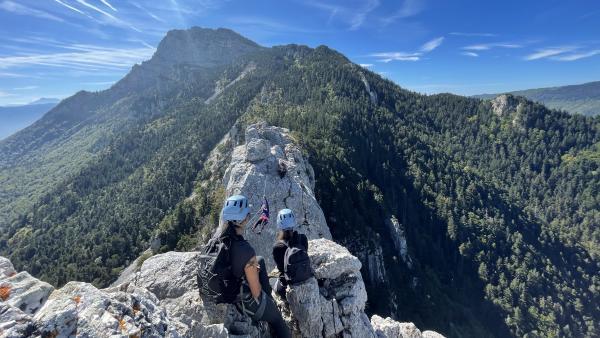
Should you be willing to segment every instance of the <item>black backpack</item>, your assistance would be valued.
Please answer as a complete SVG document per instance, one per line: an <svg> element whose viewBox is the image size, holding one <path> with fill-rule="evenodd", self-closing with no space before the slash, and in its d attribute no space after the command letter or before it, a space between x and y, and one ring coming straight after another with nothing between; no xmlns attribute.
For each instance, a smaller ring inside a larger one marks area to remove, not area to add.
<svg viewBox="0 0 600 338"><path fill-rule="evenodd" d="M298 284L307 280L313 276L313 272L309 256L308 257L307 249L300 242L298 234L294 234L291 240L287 243L288 248L286 250L284 257L284 276L290 285Z"/></svg>
<svg viewBox="0 0 600 338"><path fill-rule="evenodd" d="M230 235L226 234L221 236L211 239L202 249L199 261L199 267L197 279L200 295L203 299L217 304L222 303L233 303L236 299L240 291L241 279L235 277L232 272L231 259L230 255L231 245L235 239Z"/></svg>

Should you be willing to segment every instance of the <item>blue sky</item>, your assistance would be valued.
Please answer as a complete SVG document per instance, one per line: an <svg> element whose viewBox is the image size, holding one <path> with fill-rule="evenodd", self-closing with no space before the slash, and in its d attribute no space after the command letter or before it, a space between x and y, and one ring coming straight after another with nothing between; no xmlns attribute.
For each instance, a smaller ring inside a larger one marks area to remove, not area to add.
<svg viewBox="0 0 600 338"><path fill-rule="evenodd" d="M294 43L316 46L325 44L343 53L351 59L409 89L426 93L449 92L466 95L578 83L600 80L600 0L574 1L541 0L537 1L385 0L292 0L286 1L148 0L0 0L0 105L25 103L41 97L66 97L82 89L95 91L105 89L125 75L134 64L149 58L167 30L194 26L231 28L264 46Z"/></svg>

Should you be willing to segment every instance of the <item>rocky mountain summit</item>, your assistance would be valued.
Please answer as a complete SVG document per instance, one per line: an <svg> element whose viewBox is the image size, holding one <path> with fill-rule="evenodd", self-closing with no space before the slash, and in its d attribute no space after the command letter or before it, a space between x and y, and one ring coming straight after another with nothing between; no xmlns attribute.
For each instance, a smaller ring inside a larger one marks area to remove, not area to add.
<svg viewBox="0 0 600 338"><path fill-rule="evenodd" d="M99 289L88 283L70 282L58 290L24 272L17 273L8 259L0 257L0 337L240 337L270 336L264 326L248 322L233 306L206 304L199 295L196 280L199 252L166 252L143 260L139 259L111 288ZM368 298L360 271L362 263L344 247L332 241L324 216L313 194L314 174L300 148L286 129L268 126L264 122L249 126L246 130L243 143L234 147L223 181L227 193L242 193L247 195L256 208L265 194L269 200L273 211L286 207L295 209L301 224L300 231L309 236L309 254L316 275L303 284L289 288L287 303L276 297L279 306L295 337L444 337L431 331L420 332L412 323L401 323L375 315L369 320L364 311ZM275 233L275 227L271 224L260 234L247 232L248 238L259 253L270 259L270 249ZM230 135L226 142L237 135Z"/></svg>

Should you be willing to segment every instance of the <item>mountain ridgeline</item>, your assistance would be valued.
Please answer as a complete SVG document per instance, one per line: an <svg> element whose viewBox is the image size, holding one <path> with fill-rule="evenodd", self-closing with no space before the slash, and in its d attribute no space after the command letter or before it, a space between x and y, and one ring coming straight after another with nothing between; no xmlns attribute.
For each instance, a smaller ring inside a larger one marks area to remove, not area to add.
<svg viewBox="0 0 600 338"><path fill-rule="evenodd" d="M577 113L590 116L595 116L600 115L600 81L596 81L583 84L533 89L509 92L513 95L525 97L530 100L539 102L551 108L564 110L573 113ZM499 95L497 94L483 94L475 96L479 98L490 99Z"/></svg>
<svg viewBox="0 0 600 338"><path fill-rule="evenodd" d="M490 101L444 94L428 96L412 93L355 64L331 48L292 45L263 48L229 30L192 29L168 32L151 60L134 67L129 74L111 88L97 93L81 92L65 100L36 123L0 143L0 255L7 255L17 267L56 285L79 279L105 287L158 236L163 244L162 251L193 249L215 224L224 192L206 181L215 174L208 155L234 125L241 127L260 120L289 129L304 147L315 172L315 194L325 214L333 238L363 260L363 273L369 294L368 311L428 327L452 337L530 336L559 337L599 336L600 249L600 119L563 113L509 94ZM386 277L378 277L370 257L379 251ZM399 253L393 230L403 230L405 241Z"/></svg>

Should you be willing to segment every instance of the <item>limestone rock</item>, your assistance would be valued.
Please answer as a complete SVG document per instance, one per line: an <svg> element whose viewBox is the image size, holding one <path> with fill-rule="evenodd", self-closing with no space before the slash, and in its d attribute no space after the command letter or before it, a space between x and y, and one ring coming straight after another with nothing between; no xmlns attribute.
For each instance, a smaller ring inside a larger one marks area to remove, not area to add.
<svg viewBox="0 0 600 338"><path fill-rule="evenodd" d="M394 244L394 246L398 252L403 262L410 268L412 268L413 263L411 258L408 253L408 248L407 243L406 232L403 225L399 222L395 216L391 216L386 222Z"/></svg>
<svg viewBox="0 0 600 338"><path fill-rule="evenodd" d="M148 290L156 296L161 307L165 309L170 317L175 319L184 326L179 330L186 336L198 336L205 330L201 323L206 313L199 295L196 278L198 266L199 252L168 252L163 254L156 255L145 260L137 273L122 281L121 289L125 287L128 292L140 287Z"/></svg>
<svg viewBox="0 0 600 338"><path fill-rule="evenodd" d="M422 334L422 338L445 338L444 336L434 331L423 331Z"/></svg>
<svg viewBox="0 0 600 338"><path fill-rule="evenodd" d="M33 277L26 272L21 272L19 273L7 278L0 278L0 288L2 288L4 293L3 301L9 305L13 306L28 314L33 314L42 306L54 288L49 284Z"/></svg>
<svg viewBox="0 0 600 338"><path fill-rule="evenodd" d="M16 272L11 262L7 258L0 256L0 279L4 278L5 277L10 277L17 273Z"/></svg>
<svg viewBox="0 0 600 338"><path fill-rule="evenodd" d="M44 305L34 316L34 320L41 335L67 337L76 334L83 337L137 336L150 337L154 336L173 337L181 336L176 329L182 325L169 319L166 312L158 306L158 300L152 293L142 288L136 288L127 293L116 289L100 290L88 283L76 282L70 282L60 289L53 292L48 300Z"/></svg>
<svg viewBox="0 0 600 338"><path fill-rule="evenodd" d="M260 209L264 194L270 203L271 217L270 223L259 235L247 229L245 237L255 249L257 254L264 257L269 272L275 267L272 257L272 246L276 231L276 214L280 209L289 208L293 210L300 225L298 231L307 235L308 239L325 238L331 238L324 215L316 200L313 192L314 186L314 171L302 154L302 152L287 129L269 126L264 122L247 126L245 133L245 143L234 148L231 155L231 161L225 172L223 179L227 195L242 194L249 198L253 215ZM252 221L257 221L257 215Z"/></svg>
<svg viewBox="0 0 600 338"><path fill-rule="evenodd" d="M288 304L291 315L290 326L297 328L297 335L304 337L332 337L343 333L343 337L376 337L368 318L364 312L367 296L364 283L360 271L360 262L343 247L327 239L309 240L309 254L316 278L312 278L301 284L288 287L287 296Z"/></svg>
<svg viewBox="0 0 600 338"><path fill-rule="evenodd" d="M318 279L334 279L346 273L355 273L359 272L362 266L360 261L354 256L344 247L332 241L324 239L310 241L309 248L309 255L315 271L315 277Z"/></svg>
<svg viewBox="0 0 600 338"><path fill-rule="evenodd" d="M376 314L371 317L371 324L376 333L378 338L444 338L444 336L434 331L426 331L422 332L412 323L400 323L388 317L384 319Z"/></svg>
<svg viewBox="0 0 600 338"><path fill-rule="evenodd" d="M27 337L33 334L35 327L33 324L31 316L16 308L5 303L0 303L0 337L7 338L14 338Z"/></svg>

